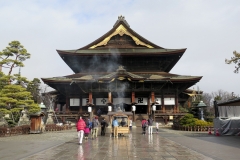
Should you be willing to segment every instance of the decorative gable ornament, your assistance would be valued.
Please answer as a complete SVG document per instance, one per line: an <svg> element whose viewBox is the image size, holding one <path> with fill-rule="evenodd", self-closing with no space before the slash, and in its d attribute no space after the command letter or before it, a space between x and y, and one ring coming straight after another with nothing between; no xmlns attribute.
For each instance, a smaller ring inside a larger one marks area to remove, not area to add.
<svg viewBox="0 0 240 160"><path fill-rule="evenodd" d="M136 37L133 35L121 24L111 35L107 37L102 41L97 44L90 47L89 49L93 49L99 46L107 45L107 44L112 37L119 34L121 36L123 36L125 34L129 36L135 41L136 45L140 45L145 46L148 48L154 48L154 47L145 43L141 41Z"/></svg>

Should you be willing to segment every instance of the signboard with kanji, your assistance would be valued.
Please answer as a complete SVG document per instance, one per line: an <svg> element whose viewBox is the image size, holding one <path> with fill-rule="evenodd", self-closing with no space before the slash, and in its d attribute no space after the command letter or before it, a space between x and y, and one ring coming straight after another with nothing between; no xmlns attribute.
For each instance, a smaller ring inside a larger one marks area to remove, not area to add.
<svg viewBox="0 0 240 160"><path fill-rule="evenodd" d="M108 98L96 98L96 105L107 105L108 101Z"/></svg>
<svg viewBox="0 0 240 160"><path fill-rule="evenodd" d="M89 98L82 98L82 106L87 106L87 105L89 102Z"/></svg>
<svg viewBox="0 0 240 160"><path fill-rule="evenodd" d="M138 103L135 105L147 105L148 104L147 101L148 103L148 98L137 97L139 98L135 98L135 102Z"/></svg>

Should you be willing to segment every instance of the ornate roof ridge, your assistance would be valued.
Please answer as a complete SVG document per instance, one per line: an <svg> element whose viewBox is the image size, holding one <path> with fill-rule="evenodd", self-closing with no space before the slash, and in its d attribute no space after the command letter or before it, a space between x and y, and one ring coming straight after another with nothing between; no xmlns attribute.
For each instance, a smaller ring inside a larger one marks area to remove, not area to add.
<svg viewBox="0 0 240 160"><path fill-rule="evenodd" d="M120 15L119 17L118 15L118 20L116 22L113 26L114 27L120 22L122 21L123 22L130 28L130 26L127 21L126 21L124 16Z"/></svg>

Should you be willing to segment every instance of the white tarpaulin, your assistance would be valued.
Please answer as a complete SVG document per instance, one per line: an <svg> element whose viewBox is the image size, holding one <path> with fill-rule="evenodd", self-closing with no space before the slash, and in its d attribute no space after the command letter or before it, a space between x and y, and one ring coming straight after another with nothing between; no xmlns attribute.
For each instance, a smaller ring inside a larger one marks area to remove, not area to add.
<svg viewBox="0 0 240 160"><path fill-rule="evenodd" d="M224 135L239 135L240 133L240 106L217 106L218 110L218 113L219 117L215 118L214 121L214 128L215 134L218 129L219 134Z"/></svg>
<svg viewBox="0 0 240 160"><path fill-rule="evenodd" d="M215 135L217 130L218 130L219 134L224 135L239 135L240 133L240 117L238 117L233 118L226 118L228 119L215 118L213 121L214 125L214 129Z"/></svg>
<svg viewBox="0 0 240 160"><path fill-rule="evenodd" d="M221 117L226 118L239 117L240 119L240 106L218 106L219 115L220 119Z"/></svg>

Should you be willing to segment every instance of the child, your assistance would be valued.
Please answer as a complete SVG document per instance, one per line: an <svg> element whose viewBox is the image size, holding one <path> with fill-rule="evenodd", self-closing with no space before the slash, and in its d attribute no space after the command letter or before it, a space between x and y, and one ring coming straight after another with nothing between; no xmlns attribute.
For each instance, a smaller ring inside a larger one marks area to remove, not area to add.
<svg viewBox="0 0 240 160"><path fill-rule="evenodd" d="M158 133L159 125L158 121L157 123L156 121L156 133Z"/></svg>
<svg viewBox="0 0 240 160"><path fill-rule="evenodd" d="M88 138L89 132L90 134L90 130L87 126L84 130L84 139L87 140Z"/></svg>
<svg viewBox="0 0 240 160"><path fill-rule="evenodd" d="M148 123L146 119L143 119L142 122L142 130L143 130L142 134L145 135L146 133L146 129L148 125Z"/></svg>

